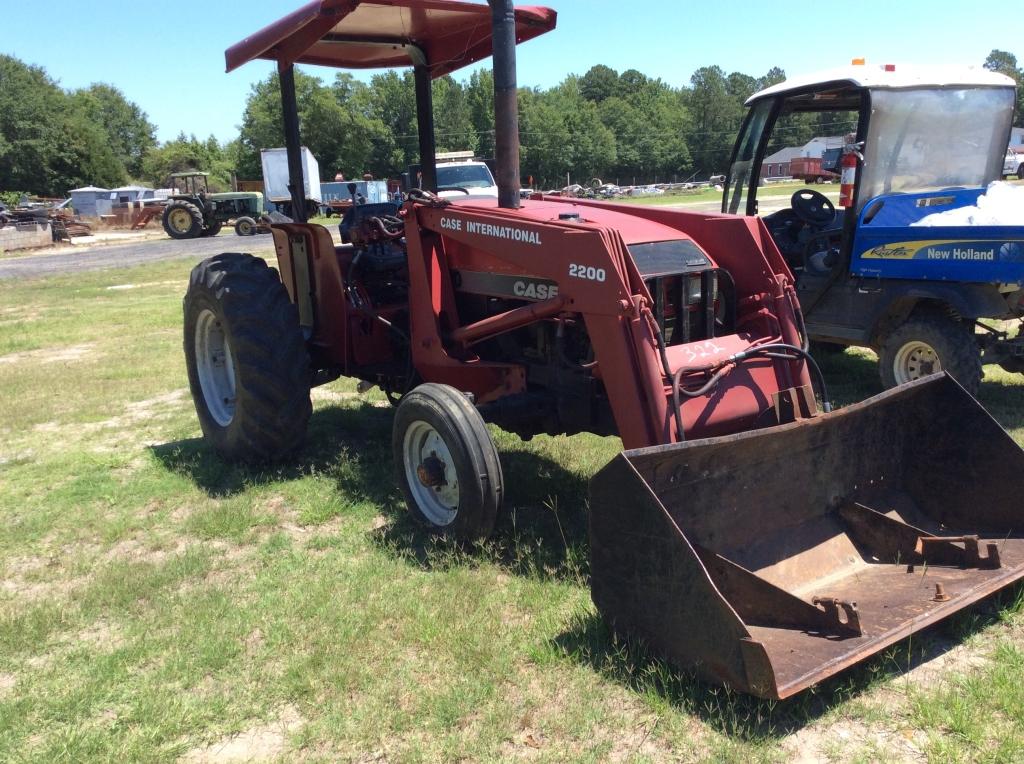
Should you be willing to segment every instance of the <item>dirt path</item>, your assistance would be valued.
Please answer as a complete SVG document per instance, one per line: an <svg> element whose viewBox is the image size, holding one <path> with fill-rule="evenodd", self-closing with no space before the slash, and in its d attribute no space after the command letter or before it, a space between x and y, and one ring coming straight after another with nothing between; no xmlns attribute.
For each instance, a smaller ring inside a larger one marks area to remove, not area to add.
<svg viewBox="0 0 1024 764"><path fill-rule="evenodd" d="M0 259L0 279L38 278L72 272L128 267L145 263L178 258L192 258L197 261L221 252L266 250L273 247L271 236L259 236L245 239L232 235L179 241L168 238L135 242L129 244L92 247L84 251L69 250L65 252L23 256L7 259Z"/></svg>

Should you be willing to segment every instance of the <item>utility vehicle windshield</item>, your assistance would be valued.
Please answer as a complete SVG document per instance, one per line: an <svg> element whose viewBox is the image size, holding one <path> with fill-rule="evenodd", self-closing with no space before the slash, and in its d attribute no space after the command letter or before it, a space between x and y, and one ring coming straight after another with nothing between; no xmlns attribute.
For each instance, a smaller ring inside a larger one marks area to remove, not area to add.
<svg viewBox="0 0 1024 764"><path fill-rule="evenodd" d="M452 188L481 188L494 186L495 182L487 166L480 164L461 164L445 165L437 165L437 183L439 189Z"/></svg>
<svg viewBox="0 0 1024 764"><path fill-rule="evenodd" d="M744 125L741 141L729 173L729 187L726 194L723 212L734 214L746 214L746 194L755 153L772 109L772 102L767 99L756 104L750 112Z"/></svg>
<svg viewBox="0 0 1024 764"><path fill-rule="evenodd" d="M978 187L1000 177L1003 159L1002 145L1006 140L1006 131L1014 106L1014 91L1010 88L985 88L943 89L929 88L916 90L876 90L871 93L872 114L865 148L859 199L861 204L882 193L927 191L953 187Z"/></svg>

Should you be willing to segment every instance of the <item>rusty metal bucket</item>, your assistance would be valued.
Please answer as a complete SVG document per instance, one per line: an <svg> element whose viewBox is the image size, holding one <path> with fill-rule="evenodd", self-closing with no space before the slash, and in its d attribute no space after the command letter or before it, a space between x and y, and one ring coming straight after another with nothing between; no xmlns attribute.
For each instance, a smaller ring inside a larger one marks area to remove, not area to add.
<svg viewBox="0 0 1024 764"><path fill-rule="evenodd" d="M973 398L949 376L935 375L817 418L760 431L623 452L592 478L590 526L592 597L602 615L618 634L636 636L675 665L695 668L704 677L765 698L784 699L1024 577L1024 452Z"/></svg>

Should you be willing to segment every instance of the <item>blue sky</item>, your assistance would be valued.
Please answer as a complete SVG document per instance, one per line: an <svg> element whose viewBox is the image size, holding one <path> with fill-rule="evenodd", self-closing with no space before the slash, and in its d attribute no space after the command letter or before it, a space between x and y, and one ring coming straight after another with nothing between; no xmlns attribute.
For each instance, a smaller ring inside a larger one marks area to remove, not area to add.
<svg viewBox="0 0 1024 764"><path fill-rule="evenodd" d="M581 74L599 62L621 71L632 67L677 86L686 84L695 68L711 64L757 76L777 64L791 75L846 64L854 56L865 56L869 63L905 62L980 65L993 47L1009 51L1024 60L1018 13L1005 2L953 2L949 0L862 0L854 4L780 0L769 2L662 0L549 0L559 14L558 29L519 48L519 85L549 87L571 73ZM50 14L37 3L0 0L0 51L44 68L65 87L77 88L99 81L112 83L143 108L158 127L158 137L165 141L182 131L227 140L235 136L250 85L272 71L269 62L256 62L225 75L223 49L302 4L303 0L218 0L200 3L165 0L155 3L120 0L50 0L45 4L58 23L42 22ZM309 71L330 78L332 71L310 66Z"/></svg>

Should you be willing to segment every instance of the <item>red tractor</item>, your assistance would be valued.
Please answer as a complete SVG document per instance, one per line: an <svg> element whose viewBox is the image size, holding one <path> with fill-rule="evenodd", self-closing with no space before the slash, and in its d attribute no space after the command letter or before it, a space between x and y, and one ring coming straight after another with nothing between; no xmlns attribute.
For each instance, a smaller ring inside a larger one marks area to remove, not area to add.
<svg viewBox="0 0 1024 764"><path fill-rule="evenodd" d="M500 457L485 422L521 435L595 433L619 436L627 450L593 479L590 511L593 596L615 630L640 636L662 655L754 694L781 698L1024 575L1024 542L1017 505L1024 454L952 379L938 376L882 395L879 401L819 415L814 386L828 411L825 383L809 355L791 273L760 219L534 196L520 203L514 45L553 29L555 11L491 0L491 6L447 0L316 0L227 50L229 70L258 57L278 60L293 190L303 189L292 72L294 62L353 67L414 66L424 189L402 203L356 204L343 222L350 244L337 247L326 228L301 222L273 225L277 270L251 255L225 253L195 267L185 301L185 349L192 392L205 437L229 459L278 459L301 445L311 413L310 388L345 375L382 388L396 406L392 441L396 476L412 512L431 531L470 541L488 537L501 510L504 490ZM494 51L498 198L441 199L437 194L429 81L489 55ZM921 600L921 576L891 562L916 562L943 569L950 601ZM953 487L961 457L970 464L973 492ZM954 431L978 453L947 443ZM976 530L986 529L980 554ZM927 406L927 423L913 413Z"/></svg>

